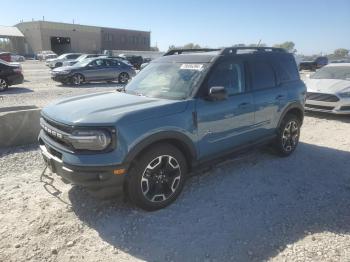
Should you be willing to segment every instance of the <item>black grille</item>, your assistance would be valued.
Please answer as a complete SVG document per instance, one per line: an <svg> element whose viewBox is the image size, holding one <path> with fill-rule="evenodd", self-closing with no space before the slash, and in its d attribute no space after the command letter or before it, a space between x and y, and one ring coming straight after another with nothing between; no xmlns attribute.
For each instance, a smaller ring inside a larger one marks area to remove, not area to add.
<svg viewBox="0 0 350 262"><path fill-rule="evenodd" d="M319 93L307 92L306 100L311 100L327 102L335 102L339 101L339 98L337 96L330 94Z"/></svg>
<svg viewBox="0 0 350 262"><path fill-rule="evenodd" d="M68 126L60 124L57 123L44 118L42 118L41 121L42 129L47 136L55 142L69 149L73 149L70 143L65 139L69 134L68 132L70 132L72 128ZM58 137L58 134L60 134L60 137Z"/></svg>
<svg viewBox="0 0 350 262"><path fill-rule="evenodd" d="M50 125L58 129L67 133L71 133L73 128L70 126L58 123L44 117L42 117L45 121L46 122Z"/></svg>
<svg viewBox="0 0 350 262"><path fill-rule="evenodd" d="M339 109L345 111L350 110L350 106L343 106Z"/></svg>
<svg viewBox="0 0 350 262"><path fill-rule="evenodd" d="M326 106L316 105L306 104L305 107L308 108L312 108L326 110L332 110L335 108L331 106Z"/></svg>

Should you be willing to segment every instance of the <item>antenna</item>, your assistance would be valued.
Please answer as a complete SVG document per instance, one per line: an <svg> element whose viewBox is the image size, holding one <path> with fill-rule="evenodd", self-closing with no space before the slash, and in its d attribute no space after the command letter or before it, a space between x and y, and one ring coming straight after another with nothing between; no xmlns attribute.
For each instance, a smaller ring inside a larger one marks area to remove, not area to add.
<svg viewBox="0 0 350 262"><path fill-rule="evenodd" d="M257 47L259 47L261 43L261 38L258 42Z"/></svg>

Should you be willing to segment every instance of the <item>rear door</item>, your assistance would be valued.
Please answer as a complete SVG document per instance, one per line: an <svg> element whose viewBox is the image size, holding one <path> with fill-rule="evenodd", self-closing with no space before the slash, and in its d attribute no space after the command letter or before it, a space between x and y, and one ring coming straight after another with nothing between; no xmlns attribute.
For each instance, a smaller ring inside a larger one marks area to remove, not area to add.
<svg viewBox="0 0 350 262"><path fill-rule="evenodd" d="M273 135L275 131L275 120L279 117L280 113L287 101L287 92L277 81L276 74L272 63L267 55L258 55L250 57L249 61L249 67L251 83L251 88L253 96L255 109L255 130L256 138L260 138L269 135Z"/></svg>
<svg viewBox="0 0 350 262"><path fill-rule="evenodd" d="M209 74L207 81L203 84L201 92L201 98L197 98L196 107L198 126L198 145L200 154L200 158L204 158L228 151L235 147L243 144L247 142L251 139L250 135L254 124L254 113L253 98L251 93L247 91L245 77L245 63L237 58L223 57L215 66ZM211 101L205 98L208 93L209 88L214 86L224 86L227 91L228 95L227 99L219 101Z"/></svg>

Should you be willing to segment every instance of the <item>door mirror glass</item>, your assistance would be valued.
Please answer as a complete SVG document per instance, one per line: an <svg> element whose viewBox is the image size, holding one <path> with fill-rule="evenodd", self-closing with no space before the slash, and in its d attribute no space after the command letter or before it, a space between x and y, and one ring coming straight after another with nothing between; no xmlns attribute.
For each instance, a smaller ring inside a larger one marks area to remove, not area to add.
<svg viewBox="0 0 350 262"><path fill-rule="evenodd" d="M225 100L227 97L227 92L224 86L214 86L209 89L209 93L208 96L209 100L216 101Z"/></svg>

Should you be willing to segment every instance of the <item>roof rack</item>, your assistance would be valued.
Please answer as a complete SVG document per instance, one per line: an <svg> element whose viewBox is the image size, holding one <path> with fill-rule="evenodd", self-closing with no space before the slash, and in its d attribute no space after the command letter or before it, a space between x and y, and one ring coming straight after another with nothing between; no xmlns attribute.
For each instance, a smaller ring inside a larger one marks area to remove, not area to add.
<svg viewBox="0 0 350 262"><path fill-rule="evenodd" d="M174 49L170 50L163 55L163 56L176 55L184 53L202 52L205 52L218 51L222 49L205 48L197 48L195 49Z"/></svg>
<svg viewBox="0 0 350 262"><path fill-rule="evenodd" d="M282 48L268 47L228 47L226 48L222 48L220 54L223 55L232 55L237 54L237 51L244 50L248 50L246 51L252 50L255 52L281 52L285 53L287 52L286 50Z"/></svg>

